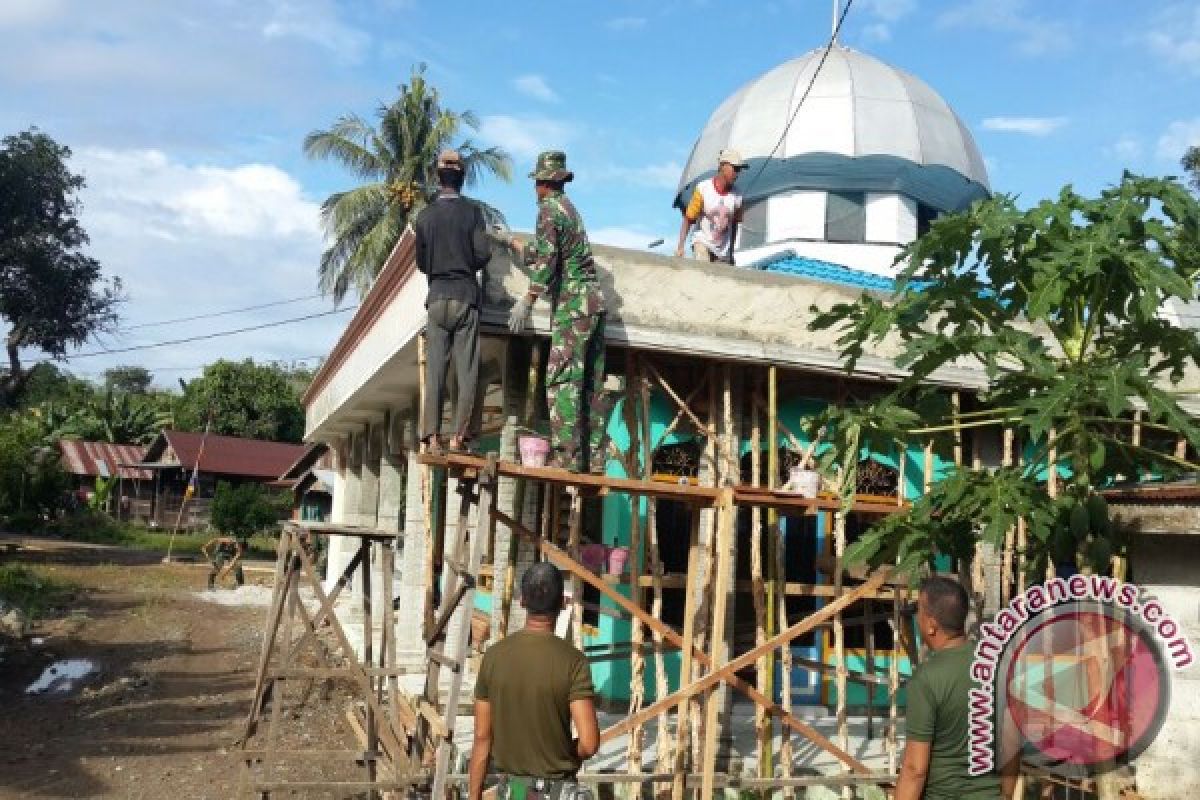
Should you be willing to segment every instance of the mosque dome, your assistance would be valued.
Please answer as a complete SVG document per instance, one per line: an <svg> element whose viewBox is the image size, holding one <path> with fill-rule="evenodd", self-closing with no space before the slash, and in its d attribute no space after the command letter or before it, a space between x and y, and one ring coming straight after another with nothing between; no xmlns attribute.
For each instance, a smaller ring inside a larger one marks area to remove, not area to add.
<svg viewBox="0 0 1200 800"><path fill-rule="evenodd" d="M946 102L922 80L865 54L839 45L833 47L813 82L824 46L778 66L742 87L716 109L700 134L682 176L675 201L682 206L695 183L714 174L719 151L729 146L738 150L750 166L737 185L749 203L778 193L799 190L896 192L940 212L961 210L990 192L986 167L970 132ZM813 87L797 113L796 107L811 82Z"/></svg>

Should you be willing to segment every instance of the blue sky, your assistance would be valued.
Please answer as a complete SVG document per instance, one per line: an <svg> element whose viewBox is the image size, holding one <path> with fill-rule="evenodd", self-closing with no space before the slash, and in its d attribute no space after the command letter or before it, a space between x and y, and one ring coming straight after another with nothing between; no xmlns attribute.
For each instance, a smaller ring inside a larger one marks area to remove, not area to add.
<svg viewBox="0 0 1200 800"><path fill-rule="evenodd" d="M824 43L830 32L831 0L718 3L695 0L482 3L409 0L6 0L0 4L0 132L11 133L35 124L75 150L74 166L88 175L83 218L107 272L123 277L130 299L123 309L126 327L313 294L322 239L316 208L327 193L353 184L350 174L305 159L299 149L304 134L350 112L368 116L423 61L449 108L474 110L484 121L476 139L510 149L518 174L511 186L490 180L471 192L503 209L517 229L533 224L532 188L525 178L538 149L565 148L577 177L571 189L595 240L634 246L676 234L679 219L669 203L696 134L722 99L763 72ZM1175 174L1185 146L1200 143L1200 9L1196 2L1132 3L1115 0L854 0L841 40L920 77L946 98L973 132L989 166L993 187L1032 203L1069 182L1090 193L1118 179L1123 168L1150 174ZM222 339L71 361L71 370L90 375L117 363L143 363L165 384L220 356L288 360L326 354L349 316L345 314ZM328 300L310 299L243 315L131 330L82 347L84 353L185 337L328 310Z"/></svg>

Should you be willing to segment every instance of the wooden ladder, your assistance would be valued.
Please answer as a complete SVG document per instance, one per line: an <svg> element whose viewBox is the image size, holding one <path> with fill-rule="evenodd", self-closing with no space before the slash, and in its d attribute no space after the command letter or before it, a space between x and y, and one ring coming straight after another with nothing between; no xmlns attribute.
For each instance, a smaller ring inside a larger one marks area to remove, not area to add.
<svg viewBox="0 0 1200 800"><path fill-rule="evenodd" d="M446 781L454 748L453 737L467 659L473 603L485 545L494 536L497 477L497 455L492 453L477 474L465 471L459 475L457 491L460 497L460 508L453 544L444 562L446 571L441 601L426 641L428 661L424 694L419 703L418 735L416 739L420 763L428 765L432 759L434 770L431 785L431 797L437 800L445 797ZM444 704L440 703L440 680L443 668L449 670L451 677ZM468 531L471 505L478 506L476 531L472 534ZM456 626L453 647L447 653L452 624ZM453 614L461 609L461 613L456 621Z"/></svg>

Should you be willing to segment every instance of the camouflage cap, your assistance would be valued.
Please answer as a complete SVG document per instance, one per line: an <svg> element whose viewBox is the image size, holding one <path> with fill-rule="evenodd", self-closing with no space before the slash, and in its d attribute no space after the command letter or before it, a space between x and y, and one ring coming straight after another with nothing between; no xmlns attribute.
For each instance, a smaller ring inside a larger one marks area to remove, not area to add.
<svg viewBox="0 0 1200 800"><path fill-rule="evenodd" d="M561 151L544 151L538 156L534 170L529 177L535 180L562 181L572 181L574 176L572 172L566 168L566 154Z"/></svg>

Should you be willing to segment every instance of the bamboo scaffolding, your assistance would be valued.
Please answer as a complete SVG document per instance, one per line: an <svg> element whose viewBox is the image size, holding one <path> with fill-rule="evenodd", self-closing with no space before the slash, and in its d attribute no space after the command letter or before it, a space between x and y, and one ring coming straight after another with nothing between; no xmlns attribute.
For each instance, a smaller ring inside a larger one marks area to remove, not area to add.
<svg viewBox="0 0 1200 800"><path fill-rule="evenodd" d="M640 435L637 413L641 369L636 354L628 352L626 363L626 390L623 405L623 418L629 438L627 456L629 468L639 469ZM631 601L639 609L643 608L640 564L642 557L641 514L641 498L630 494L630 555L628 560L631 579ZM645 662L641 647L644 641L644 627L639 618L631 621L631 641L634 649L630 661L630 713L634 714L644 706ZM630 731L628 751L628 769L633 775L642 772L642 754L644 742L644 728L639 724ZM630 478L639 477L641 471L637 474L629 474ZM641 469L646 469L648 465L642 465Z"/></svg>
<svg viewBox="0 0 1200 800"><path fill-rule="evenodd" d="M581 538L583 519L583 495L576 489L571 487L567 489L570 499L568 553L576 560L580 559ZM583 612L584 608L582 583L578 575L570 575L570 588L572 600L572 636L575 647L581 650L583 646Z"/></svg>
<svg viewBox="0 0 1200 800"><path fill-rule="evenodd" d="M702 554L699 541L701 515L699 507L692 507L689 529L688 574L685 586L684 622L681 647L680 683L691 682L693 678L693 656L698 597L697 590ZM671 793L672 800L683 800L685 788L683 776L688 766L689 744L689 722L691 701L685 698L676 706L676 728L674 744L674 777Z"/></svg>
<svg viewBox="0 0 1200 800"><path fill-rule="evenodd" d="M760 646L766 639L767 611L763 573L762 524L762 509L754 506L751 510L750 539L751 595L753 604L755 628L755 645ZM751 485L756 488L761 485L761 438L758 400L760 379L756 376L749 401L750 428ZM755 706L754 724L759 748L759 778L767 778L773 775L771 764L771 745L773 732L767 716L761 706ZM756 684L759 690L769 697L772 693L768 657L756 661Z"/></svg>
<svg viewBox="0 0 1200 800"><path fill-rule="evenodd" d="M705 650L708 637L709 615L714 597L712 580L716 563L717 541L716 531L717 523L715 509L707 514L707 526L701 522L705 546L701 551L703 565L700 571L701 591L696 623L695 646L701 653ZM716 429L717 419L717 366L711 363L707 371L708 399L708 421L705 448L708 471L701 476L701 481L714 488L718 482ZM699 698L694 698L689 701L692 764L701 764L703 756L704 714Z"/></svg>
<svg viewBox="0 0 1200 800"><path fill-rule="evenodd" d="M662 579L663 571L657 522L657 498L647 498L646 529L649 548L648 559L652 582L651 616L661 623L662 619L663 593ZM641 477L646 480L653 472L653 460L654 446L649 385L643 378L639 382L640 414L642 429L642 464ZM672 767L672 740L668 733L668 715L662 714L658 721L656 741L656 772L661 773L669 772ZM655 648L655 699L667 696L669 690L661 631L657 627L651 632ZM655 784L656 795L665 796L671 789L671 783Z"/></svg>

